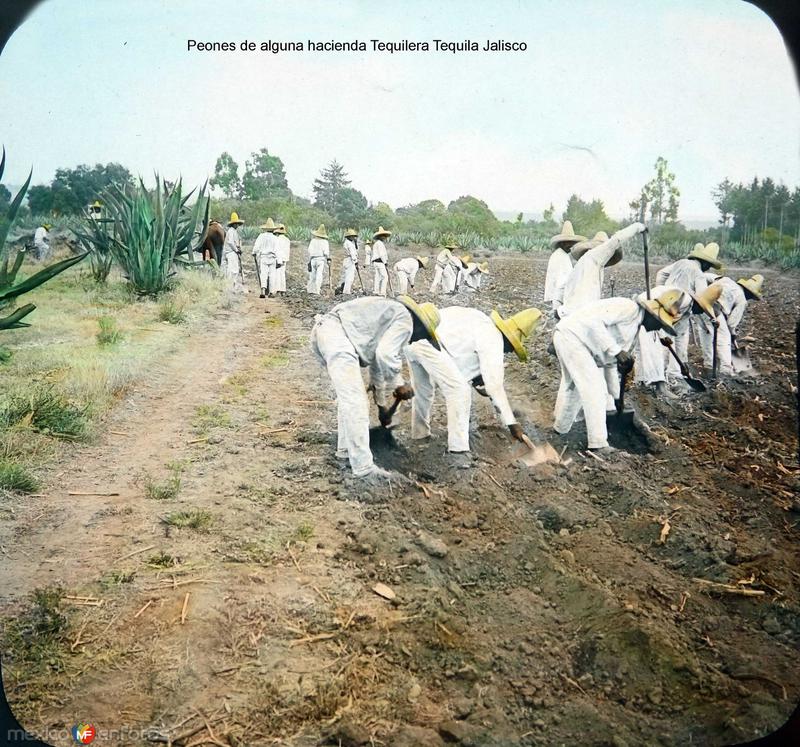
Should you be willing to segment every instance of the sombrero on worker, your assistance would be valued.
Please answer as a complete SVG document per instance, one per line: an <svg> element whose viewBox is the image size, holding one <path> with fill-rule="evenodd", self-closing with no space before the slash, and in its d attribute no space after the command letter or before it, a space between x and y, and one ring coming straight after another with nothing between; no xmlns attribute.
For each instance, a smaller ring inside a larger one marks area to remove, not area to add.
<svg viewBox="0 0 800 747"><path fill-rule="evenodd" d="M680 316L680 302L683 295L684 291L676 288L672 288L662 293L657 299L647 299L640 296L636 300L639 306L648 314L655 318L666 332L674 336L676 333L674 326Z"/></svg>
<svg viewBox="0 0 800 747"><path fill-rule="evenodd" d="M719 246L715 241L703 246L701 243L696 244L692 251L686 257L690 259L697 259L706 262L717 269L721 269L722 265L717 259L719 252Z"/></svg>
<svg viewBox="0 0 800 747"><path fill-rule="evenodd" d="M470 254L466 254L459 257L463 267L466 268L472 258Z"/></svg>
<svg viewBox="0 0 800 747"><path fill-rule="evenodd" d="M722 286L718 284L714 283L705 288L702 292L696 294L689 292L694 302L692 307L693 313L699 313L695 307L699 307L703 312L712 319L716 319L716 315L713 308L715 303L719 300L722 292Z"/></svg>
<svg viewBox="0 0 800 747"><path fill-rule="evenodd" d="M260 225L260 230L266 231L273 232L276 227L275 223L273 222L272 218L268 218L265 224Z"/></svg>
<svg viewBox="0 0 800 747"><path fill-rule="evenodd" d="M491 312L490 317L495 325L512 346L520 361L525 362L528 358L528 353L524 346L524 340L530 335L541 316L540 309L532 307L519 312L508 319L503 319L495 309Z"/></svg>
<svg viewBox="0 0 800 747"><path fill-rule="evenodd" d="M459 248L457 244L452 240L449 240L444 246L445 249L452 251L457 251Z"/></svg>
<svg viewBox="0 0 800 747"><path fill-rule="evenodd" d="M284 224L280 223L275 226L272 232L275 234L285 235L286 233L286 228Z"/></svg>
<svg viewBox="0 0 800 747"><path fill-rule="evenodd" d="M427 257L419 256L415 256L416 259L420 264L423 268L427 268L429 262L429 258Z"/></svg>
<svg viewBox="0 0 800 747"><path fill-rule="evenodd" d="M610 239L605 231L600 231L595 234L593 238L588 240L582 241L572 246L570 253L575 261L579 260L585 253ZM619 262L622 257L622 250L619 246L606 264L606 266L610 266Z"/></svg>
<svg viewBox="0 0 800 747"><path fill-rule="evenodd" d="M238 213L234 211L231 214L230 219L227 225L229 226L236 225L241 225L245 222L239 218Z"/></svg>
<svg viewBox="0 0 800 747"><path fill-rule="evenodd" d="M575 244L586 240L586 237L575 234L571 221L568 220L564 222L560 233L552 237L549 245L554 246L561 243L566 243Z"/></svg>
<svg viewBox="0 0 800 747"><path fill-rule="evenodd" d="M344 235L345 238L357 237L358 233L356 229L349 228L345 230Z"/></svg>
<svg viewBox="0 0 800 747"><path fill-rule="evenodd" d="M321 223L316 230L312 231L312 235L317 238L328 239L328 234L327 236L325 225Z"/></svg>
<svg viewBox="0 0 800 747"><path fill-rule="evenodd" d="M486 274L490 273L489 272L489 268L488 261L484 261L484 262L478 264L478 269L481 273Z"/></svg>
<svg viewBox="0 0 800 747"><path fill-rule="evenodd" d="M423 326L428 334L430 343L438 350L441 350L440 341L436 333L436 328L440 321L440 315L438 310L434 304L429 302L418 304L408 295L400 295L397 298Z"/></svg>
<svg viewBox="0 0 800 747"><path fill-rule="evenodd" d="M757 274L749 278L742 278L737 281L738 284L748 292L757 300L761 300L763 296L763 286L764 278L762 274Z"/></svg>
<svg viewBox="0 0 800 747"><path fill-rule="evenodd" d="M387 237L391 235L391 232L385 229L380 225L379 228L373 235L373 239L377 239L383 237Z"/></svg>

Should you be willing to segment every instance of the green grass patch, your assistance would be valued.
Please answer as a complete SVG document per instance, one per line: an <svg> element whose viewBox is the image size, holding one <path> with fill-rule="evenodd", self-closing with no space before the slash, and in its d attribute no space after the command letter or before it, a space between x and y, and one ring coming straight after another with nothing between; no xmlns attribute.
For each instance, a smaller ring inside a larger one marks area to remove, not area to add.
<svg viewBox="0 0 800 747"><path fill-rule="evenodd" d="M71 439L80 439L88 433L87 407L80 407L71 402L52 385L40 383L31 386L19 386L4 395L0 396L0 427L10 427L21 424L28 425L34 430L57 437Z"/></svg>
<svg viewBox="0 0 800 747"><path fill-rule="evenodd" d="M162 481L154 480L151 475L145 474L142 481L145 493L148 498L155 500L174 500L178 495L180 491L182 482L181 477L181 470L172 467L170 476L166 479Z"/></svg>
<svg viewBox="0 0 800 747"><path fill-rule="evenodd" d="M102 316L98 318L99 331L95 336L99 345L104 346L113 345L121 341L123 334L117 325L116 318L109 316Z"/></svg>
<svg viewBox="0 0 800 747"><path fill-rule="evenodd" d="M175 558L169 554L161 551L148 557L146 564L153 567L160 568L166 568L176 566L177 562Z"/></svg>
<svg viewBox="0 0 800 747"><path fill-rule="evenodd" d="M263 321L264 326L271 328L275 327L279 327L283 325L284 321L282 317L278 316L266 316Z"/></svg>
<svg viewBox="0 0 800 747"><path fill-rule="evenodd" d="M213 517L209 511L201 509L192 509L174 512L164 518L164 522L170 526L178 528L190 528L199 531L207 531L213 522Z"/></svg>
<svg viewBox="0 0 800 747"><path fill-rule="evenodd" d="M183 324L187 321L187 316L185 304L181 301L173 297L171 298L166 298L158 305L158 319L163 322L167 322L174 325Z"/></svg>
<svg viewBox="0 0 800 747"><path fill-rule="evenodd" d="M294 538L298 540L307 541L314 535L314 525L309 522L301 522L296 528L294 534Z"/></svg>
<svg viewBox="0 0 800 747"><path fill-rule="evenodd" d="M125 584L132 583L135 577L135 571L129 571L127 572L123 571L115 570L106 575L100 580L101 588L108 589Z"/></svg>
<svg viewBox="0 0 800 747"><path fill-rule="evenodd" d="M286 365L289 361L289 356L287 353L278 351L266 354L259 359L259 362L262 367L267 368Z"/></svg>
<svg viewBox="0 0 800 747"><path fill-rule="evenodd" d="M14 462L0 458L0 488L23 493L31 493L36 492L39 488L39 484L35 477L22 466Z"/></svg>
<svg viewBox="0 0 800 747"><path fill-rule="evenodd" d="M205 404L197 407L192 421L192 425L195 431L201 435L205 435L214 428L229 428L233 426L229 412L219 405L213 404L209 405Z"/></svg>

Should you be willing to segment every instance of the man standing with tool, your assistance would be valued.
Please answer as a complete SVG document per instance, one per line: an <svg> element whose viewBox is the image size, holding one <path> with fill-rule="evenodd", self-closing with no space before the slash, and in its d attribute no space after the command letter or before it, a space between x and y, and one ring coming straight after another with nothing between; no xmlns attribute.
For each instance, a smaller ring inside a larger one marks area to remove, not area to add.
<svg viewBox="0 0 800 747"><path fill-rule="evenodd" d="M309 294L320 295L325 269L330 264L330 250L328 238L324 224L320 224L318 228L312 232L312 239L307 247L308 275L307 291Z"/></svg>
<svg viewBox="0 0 800 747"><path fill-rule="evenodd" d="M271 217L260 227L261 231L253 245L252 254L254 259L257 277L260 289L260 298L264 298L268 295L274 295L275 289L275 274L277 258L275 237L273 233L275 225Z"/></svg>
<svg viewBox="0 0 800 747"><path fill-rule="evenodd" d="M412 401L412 439L423 439L431 436L430 421L436 385L440 388L445 398L447 414L448 453L470 452L469 427L473 387L482 395L490 398L497 415L508 428L513 438L523 443L523 432L510 405L504 387L504 353L515 353L520 361L525 362L529 356L524 345L542 314L537 308L526 309L505 320L495 311L489 316L474 308L454 306L439 310L440 322L436 330L443 349L438 350L425 340L414 342L405 349L415 395Z"/></svg>
<svg viewBox="0 0 800 747"><path fill-rule="evenodd" d="M285 294L286 290L286 271L288 262L290 258L291 246L290 240L286 234L286 229L285 225L281 223L274 228L273 233L275 239L276 261L275 284L275 294Z"/></svg>
<svg viewBox="0 0 800 747"><path fill-rule="evenodd" d="M409 343L426 339L436 348L440 345L435 331L439 321L439 312L432 303L419 305L407 296L400 296L397 300L372 297L358 298L338 304L327 313L317 315L311 335L311 347L321 364L326 367L336 394L338 413L338 438L337 457L349 460L354 475L380 485L393 481L404 482L406 478L375 466L369 446L369 400L360 368L365 367L369 369L370 385L382 425L388 426L396 403L413 397L414 391L402 378L402 351ZM394 397L395 405L389 405L389 395Z"/></svg>
<svg viewBox="0 0 800 747"><path fill-rule="evenodd" d="M343 243L344 255L342 267L342 273L340 283L335 292L336 295L342 294L349 295L352 293L352 285L354 281L358 267L359 257L358 259L357 232L355 229L346 229Z"/></svg>
<svg viewBox="0 0 800 747"><path fill-rule="evenodd" d="M242 259L241 261L242 249L241 239L238 230L239 226L244 224L236 212L232 212L228 223L223 246L222 270L224 277L233 281L233 292L238 293L247 293L243 282Z"/></svg>
<svg viewBox="0 0 800 747"><path fill-rule="evenodd" d="M374 275L374 281L373 294L386 297L387 293L387 286L390 290L391 285L388 274L388 252L383 240L388 238L392 233L381 226L373 235L373 242L371 253L371 259Z"/></svg>

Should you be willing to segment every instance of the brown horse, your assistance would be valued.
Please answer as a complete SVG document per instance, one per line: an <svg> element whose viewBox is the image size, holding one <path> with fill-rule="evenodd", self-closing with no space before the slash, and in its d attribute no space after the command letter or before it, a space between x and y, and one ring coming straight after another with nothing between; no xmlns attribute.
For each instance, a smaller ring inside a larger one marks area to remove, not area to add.
<svg viewBox="0 0 800 747"><path fill-rule="evenodd" d="M222 252L225 236L225 231L222 225L217 221L210 221L205 237L202 243L202 249L203 261L208 261L213 258L216 261L217 265L221 265L222 256Z"/></svg>

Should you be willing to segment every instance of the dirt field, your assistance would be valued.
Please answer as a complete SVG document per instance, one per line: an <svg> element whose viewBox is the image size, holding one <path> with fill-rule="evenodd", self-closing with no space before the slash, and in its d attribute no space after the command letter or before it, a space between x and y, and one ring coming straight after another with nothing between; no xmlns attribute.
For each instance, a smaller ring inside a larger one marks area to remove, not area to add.
<svg viewBox="0 0 800 747"><path fill-rule="evenodd" d="M377 462L412 475L426 486L387 496L364 493L334 456L336 417L331 388L307 346L313 315L333 302L306 298L300 253L296 247L288 298L263 302L252 293L235 309L220 312L173 355L155 362L151 376L108 416L98 443L66 445L41 497L10 497L0 531L3 618L30 614L30 592L57 583L73 598L60 602L69 619L59 655L33 664L19 654L3 661L8 699L26 728L61 746L73 743L63 730L82 720L118 732L98 744L337 745L725 745L767 734L785 722L800 697L800 549L793 329L798 312L798 276L765 271L767 301L750 305L744 321L758 375L666 404L635 388L629 398L660 442L656 454L634 439L616 462L601 462L582 451L582 426L563 440L549 432L559 372L546 329L530 342L530 363L507 359L507 390L529 434L565 449L565 465L529 470L510 463L513 445L485 399L474 397L473 465L462 467L447 458L443 406L437 400L433 440L411 443L407 412L398 414L397 445L376 451ZM507 314L541 302L545 261L511 256L494 260L484 292L446 300ZM618 296L641 289L642 267L624 264L609 273ZM391 602L371 590L378 581L396 592Z"/></svg>

